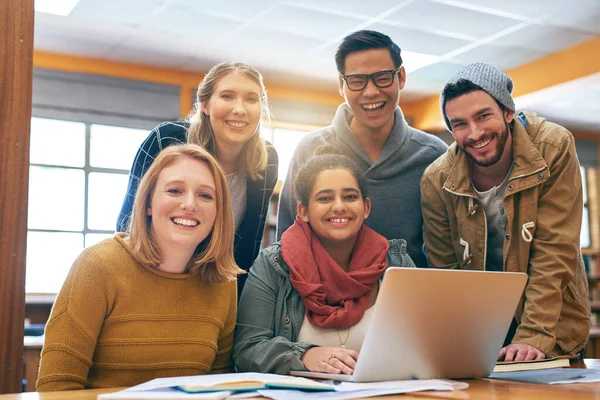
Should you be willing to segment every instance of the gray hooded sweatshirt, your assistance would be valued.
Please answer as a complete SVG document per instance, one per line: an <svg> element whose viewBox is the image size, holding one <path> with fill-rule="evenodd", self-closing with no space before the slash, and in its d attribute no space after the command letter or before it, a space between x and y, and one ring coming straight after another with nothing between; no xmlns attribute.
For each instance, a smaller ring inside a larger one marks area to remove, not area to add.
<svg viewBox="0 0 600 400"><path fill-rule="evenodd" d="M294 179L299 169L313 154L315 148L325 144L331 145L356 162L365 177L368 195L372 202L371 213L365 222L368 226L388 239L405 239L408 245L408 253L418 267L427 267L423 248L422 228L423 222L420 203L420 180L425 168L447 150L446 144L437 137L410 127L405 120L400 107L396 108L394 126L381 154L373 163L350 128L350 121L353 115L349 106L345 103L338 107L331 125L307 135L298 145L292 158L287 176L281 191L278 210L277 233L277 240L280 240L282 233L293 224L296 214Z"/></svg>

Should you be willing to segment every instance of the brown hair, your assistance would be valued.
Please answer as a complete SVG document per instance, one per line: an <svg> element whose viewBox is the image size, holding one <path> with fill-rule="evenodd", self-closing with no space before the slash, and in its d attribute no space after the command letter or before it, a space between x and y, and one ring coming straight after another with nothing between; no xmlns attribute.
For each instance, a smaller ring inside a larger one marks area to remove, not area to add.
<svg viewBox="0 0 600 400"><path fill-rule="evenodd" d="M295 179L295 195L297 202L308 208L309 199L314 186L317 175L325 170L344 169L349 171L357 181L363 200L367 197L367 185L364 177L360 172L359 168L353 160L339 152L335 147L328 145L323 145L318 147L313 151L314 155L307 160L301 167L298 172Z"/></svg>
<svg viewBox="0 0 600 400"><path fill-rule="evenodd" d="M241 62L223 62L211 68L199 85L193 111L185 118L190 124L187 135L188 143L197 144L205 148L212 154L216 154L216 145L214 135L209 117L202 110L202 105L207 103L213 95L216 84L225 76L234 71L239 72L260 86L260 102L262 110L262 121L271 121L271 114L266 91L261 74L249 64ZM255 133L245 144L238 162L238 167L248 172L253 181L261 178L260 172L267 167L268 156L265 143L260 134L260 123Z"/></svg>
<svg viewBox="0 0 600 400"><path fill-rule="evenodd" d="M183 144L170 146L161 151L141 180L135 197L130 224L130 237L129 241L132 253L139 262L145 265L155 267L161 263L161 257L159 249L151 232L151 217L147 215L147 210L150 205L156 186L159 174L166 168L183 158L188 157L206 164L214 177L216 193L216 204L217 212L213 228L210 233L198 246L188 265L188 270L192 273L198 272L201 280L210 283L226 282L236 279L237 275L244 272L235 263L233 252L234 232L234 223L230 196L225 176L216 159L206 150L194 144Z"/></svg>

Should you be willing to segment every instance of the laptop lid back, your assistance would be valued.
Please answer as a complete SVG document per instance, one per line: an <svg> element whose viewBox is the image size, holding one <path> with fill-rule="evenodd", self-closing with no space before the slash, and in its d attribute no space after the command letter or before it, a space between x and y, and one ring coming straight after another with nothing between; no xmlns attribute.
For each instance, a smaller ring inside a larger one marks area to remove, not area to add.
<svg viewBox="0 0 600 400"><path fill-rule="evenodd" d="M409 379L485 377L491 373L518 304L527 279L527 274L518 273L431 269L402 268L390 267L386 272L353 376L353 380L358 382Z"/></svg>

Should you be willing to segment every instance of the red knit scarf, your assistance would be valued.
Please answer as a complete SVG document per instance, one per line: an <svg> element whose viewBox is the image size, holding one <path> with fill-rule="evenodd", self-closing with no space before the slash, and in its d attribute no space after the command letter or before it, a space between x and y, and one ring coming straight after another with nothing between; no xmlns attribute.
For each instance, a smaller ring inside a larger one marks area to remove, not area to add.
<svg viewBox="0 0 600 400"><path fill-rule="evenodd" d="M368 227L363 225L358 234L351 258L349 272L344 271L324 248L307 223L297 217L294 225L284 232L281 239L281 249L283 258L290 269L290 279L293 286L299 292L305 306L307 317L311 324L323 328L347 328L359 323L366 309L369 293L383 274L387 266L386 256L389 248L389 243L385 238Z"/></svg>

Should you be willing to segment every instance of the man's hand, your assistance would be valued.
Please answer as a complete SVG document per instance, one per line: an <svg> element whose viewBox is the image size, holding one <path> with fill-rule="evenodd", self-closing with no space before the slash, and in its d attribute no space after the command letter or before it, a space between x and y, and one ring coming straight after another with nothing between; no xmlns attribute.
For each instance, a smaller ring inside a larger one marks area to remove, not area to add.
<svg viewBox="0 0 600 400"><path fill-rule="evenodd" d="M518 343L514 343L516 344L511 344L501 349L498 357L498 361L522 361L541 360L545 358L545 354L536 348L532 346L526 344Z"/></svg>
<svg viewBox="0 0 600 400"><path fill-rule="evenodd" d="M302 358L303 363L308 370L314 372L321 372L337 374L352 374L354 370L359 353L353 350L339 347L312 347L305 352Z"/></svg>

